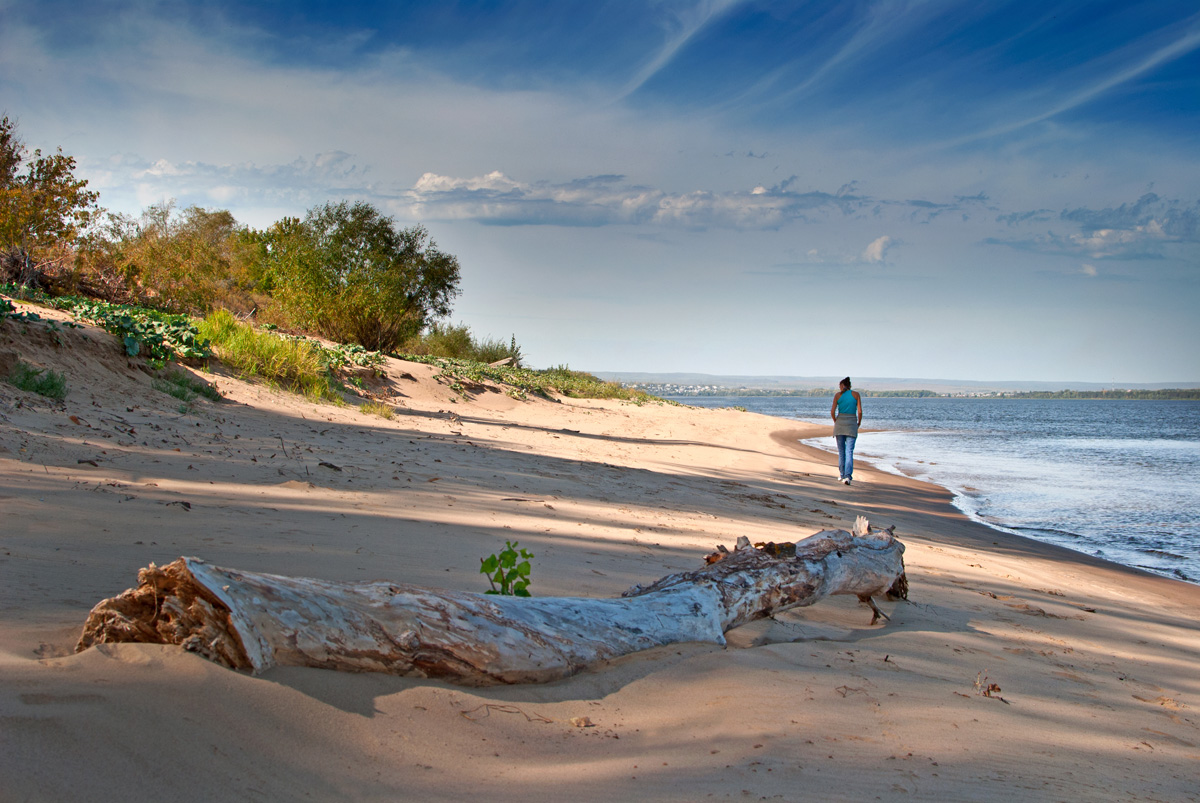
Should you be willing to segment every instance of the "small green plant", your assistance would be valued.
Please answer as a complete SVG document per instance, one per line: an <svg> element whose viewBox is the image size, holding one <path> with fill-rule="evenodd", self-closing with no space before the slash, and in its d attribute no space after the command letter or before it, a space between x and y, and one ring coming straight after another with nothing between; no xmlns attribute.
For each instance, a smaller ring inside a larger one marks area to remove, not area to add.
<svg viewBox="0 0 1200 803"><path fill-rule="evenodd" d="M529 561L535 556L526 550L519 548L517 541L506 541L506 547L498 553L481 559L481 573L487 576L491 589L485 593L489 594L528 597L532 596L527 589L530 582L531 565Z"/></svg>
<svg viewBox="0 0 1200 803"><path fill-rule="evenodd" d="M8 383L22 390L36 393L45 397L61 401L65 398L67 393L66 382L64 376L48 369L38 369L28 364L18 361L5 379Z"/></svg>

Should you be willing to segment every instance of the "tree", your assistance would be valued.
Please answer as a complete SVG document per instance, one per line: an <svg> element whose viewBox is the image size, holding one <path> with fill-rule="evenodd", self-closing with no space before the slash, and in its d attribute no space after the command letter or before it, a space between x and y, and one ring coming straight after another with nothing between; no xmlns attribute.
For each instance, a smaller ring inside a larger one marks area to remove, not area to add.
<svg viewBox="0 0 1200 803"><path fill-rule="evenodd" d="M340 341L355 342L371 350L390 351L407 339L423 330L430 322L449 313L452 300L459 294L460 267L457 258L440 251L421 225L397 230L392 219L365 202L326 204L311 209L303 221L284 219L267 231L267 269L261 272L273 285L275 297L293 323Z"/></svg>
<svg viewBox="0 0 1200 803"><path fill-rule="evenodd" d="M75 160L58 149L55 154L44 156L39 149L29 153L17 135L15 123L6 116L0 119L0 247L5 253L7 279L26 284L40 284L40 277L48 266L70 260L76 240L100 213L96 204L98 193L86 190L87 181L74 177Z"/></svg>
<svg viewBox="0 0 1200 803"><path fill-rule="evenodd" d="M237 289L234 265L240 254L242 228L228 210L208 210L193 205L176 214L172 201L149 206L137 220L123 215L111 215L108 233L115 263L124 272L127 282L140 302L177 312L205 313L228 302Z"/></svg>

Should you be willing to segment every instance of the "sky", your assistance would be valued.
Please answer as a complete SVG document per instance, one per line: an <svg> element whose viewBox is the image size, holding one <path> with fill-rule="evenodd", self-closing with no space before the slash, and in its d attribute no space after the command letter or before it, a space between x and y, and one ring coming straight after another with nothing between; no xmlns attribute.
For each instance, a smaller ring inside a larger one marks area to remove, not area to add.
<svg viewBox="0 0 1200 803"><path fill-rule="evenodd" d="M161 201L231 210L240 222L259 228L327 201L366 200L392 216L398 226L423 225L462 265L462 291L451 318L483 337L516 338L530 364L586 370L1144 383L1200 380L1200 5L1186 2L960 2L956 0L765 2L722 0L435 2L68 0L0 0L0 112L15 119L28 146L69 153L105 208L130 215Z"/></svg>

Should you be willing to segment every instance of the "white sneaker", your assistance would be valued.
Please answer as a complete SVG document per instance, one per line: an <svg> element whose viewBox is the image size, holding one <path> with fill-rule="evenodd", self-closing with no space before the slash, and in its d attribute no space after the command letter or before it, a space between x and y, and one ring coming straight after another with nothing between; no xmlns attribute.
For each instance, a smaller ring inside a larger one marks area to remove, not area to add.
<svg viewBox="0 0 1200 803"><path fill-rule="evenodd" d="M844 477L841 481L846 485L850 485L852 480L848 477Z"/></svg>

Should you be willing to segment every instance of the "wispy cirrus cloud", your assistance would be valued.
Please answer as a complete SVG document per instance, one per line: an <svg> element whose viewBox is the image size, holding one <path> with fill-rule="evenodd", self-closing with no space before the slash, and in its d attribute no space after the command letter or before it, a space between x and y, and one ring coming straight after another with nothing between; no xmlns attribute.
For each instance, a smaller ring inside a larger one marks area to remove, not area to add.
<svg viewBox="0 0 1200 803"><path fill-rule="evenodd" d="M744 0L701 0L692 6L667 17L674 29L658 51L621 91L621 98L627 97L638 90L658 72L708 24L742 2Z"/></svg>

